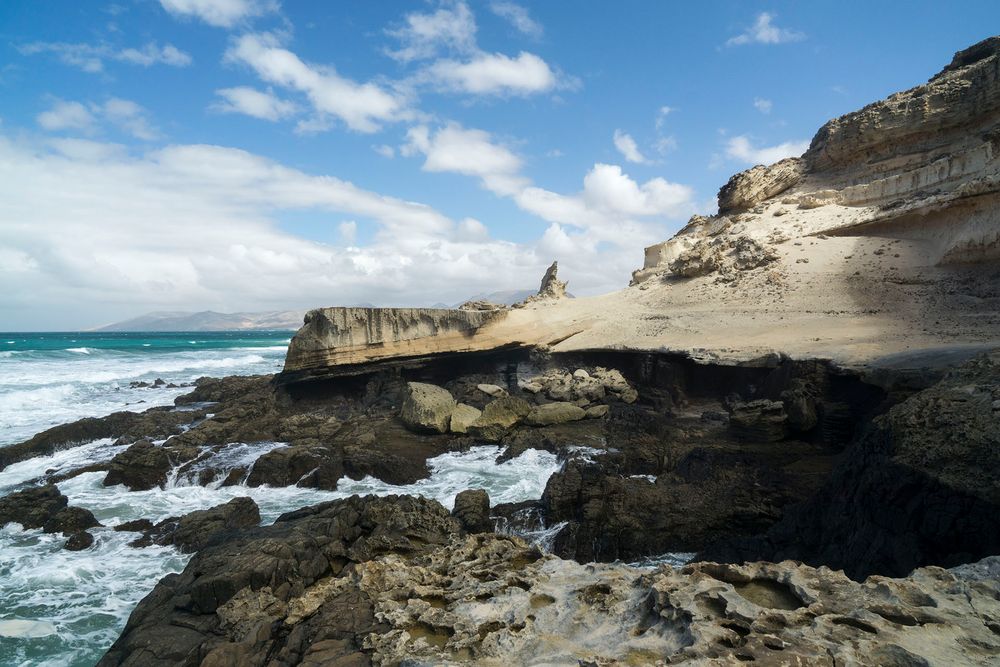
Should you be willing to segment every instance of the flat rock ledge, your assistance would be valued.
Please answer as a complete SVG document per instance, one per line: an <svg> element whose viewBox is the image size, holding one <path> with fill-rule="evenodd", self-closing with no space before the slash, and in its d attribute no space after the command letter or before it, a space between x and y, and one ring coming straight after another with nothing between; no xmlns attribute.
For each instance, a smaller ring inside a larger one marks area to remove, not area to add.
<svg viewBox="0 0 1000 667"><path fill-rule="evenodd" d="M348 374L360 364L362 372L370 372L373 362L414 359L443 354L478 352L512 346L510 338L494 336L490 325L504 319L507 314L505 310L476 310L454 309L330 307L309 311L302 326L291 341L280 381L289 382L330 374Z"/></svg>
<svg viewBox="0 0 1000 667"><path fill-rule="evenodd" d="M125 630L99 665L289 666L294 665L629 665L706 664L830 665L857 664L901 665L988 664L1000 654L1000 582L985 575L997 570L995 558L951 571L936 567L920 568L904 578L871 577L859 583L838 572L793 562L729 565L710 563L645 570L618 564L580 564L543 553L517 537L469 533L436 502L407 497L355 497L285 514L273 526L255 529L199 552L182 573L164 578L134 612Z"/></svg>

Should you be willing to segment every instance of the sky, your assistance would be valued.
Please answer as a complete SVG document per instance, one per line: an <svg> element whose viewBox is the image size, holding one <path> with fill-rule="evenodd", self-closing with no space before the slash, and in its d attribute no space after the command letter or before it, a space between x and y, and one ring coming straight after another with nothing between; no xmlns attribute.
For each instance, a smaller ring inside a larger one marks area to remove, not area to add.
<svg viewBox="0 0 1000 667"><path fill-rule="evenodd" d="M8 0L0 4L0 330L78 330L159 310L261 311L363 303L417 306L458 302L477 294L535 287L554 259L576 296L619 290L642 263L643 247L668 239L694 214L712 214L718 189L736 171L801 153L823 122L925 81L947 64L954 52L991 35L1000 25L1000 3L993 2L883 2L759 2L521 1L306 2L302 0Z"/></svg>

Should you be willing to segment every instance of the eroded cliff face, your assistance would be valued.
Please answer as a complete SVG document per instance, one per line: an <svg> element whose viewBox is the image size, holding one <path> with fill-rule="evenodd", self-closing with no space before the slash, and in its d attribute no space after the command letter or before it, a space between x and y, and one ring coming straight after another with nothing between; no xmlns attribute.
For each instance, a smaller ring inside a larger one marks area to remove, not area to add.
<svg viewBox="0 0 1000 667"><path fill-rule="evenodd" d="M921 256L914 260L932 266L991 260L1000 257L1000 65L1000 38L993 37L956 54L952 62L927 83L894 95L826 123L816 134L807 152L799 158L789 158L768 166L758 166L734 176L719 192L719 215L709 218L695 217L675 238L647 249L644 266L633 277L638 284L654 276L690 276L689 266L697 260L701 275L717 271L732 252L733 238L748 238L764 244L782 244L792 239L825 235L899 238L920 246Z"/></svg>
<svg viewBox="0 0 1000 667"><path fill-rule="evenodd" d="M483 351L504 345L509 340L498 340L490 335L488 325L504 318L506 312L502 310L459 310L445 309L332 307L313 310L306 314L304 324L291 341L284 368L285 375L296 373L300 376L332 366L347 366L389 358L403 358L448 353Z"/></svg>

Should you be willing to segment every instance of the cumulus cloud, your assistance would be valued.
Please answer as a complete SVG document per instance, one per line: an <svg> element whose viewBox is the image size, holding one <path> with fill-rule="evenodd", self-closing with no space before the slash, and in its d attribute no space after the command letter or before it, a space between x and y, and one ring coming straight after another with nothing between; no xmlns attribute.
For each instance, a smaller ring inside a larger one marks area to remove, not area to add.
<svg viewBox="0 0 1000 667"><path fill-rule="evenodd" d="M527 9L522 6L506 0L499 0L491 3L490 8L493 13L509 22L512 26L520 32L530 37L537 39L541 37L543 33L543 29L542 25L533 19Z"/></svg>
<svg viewBox="0 0 1000 667"><path fill-rule="evenodd" d="M96 120L87 107L78 102L72 101L57 100L51 108L39 114L36 118L37 123L43 128L50 131L77 130L92 132L96 127Z"/></svg>
<svg viewBox="0 0 1000 667"><path fill-rule="evenodd" d="M400 48L386 51L391 57L404 62L434 57L443 49L463 53L470 53L477 50L475 36L477 29L471 10L463 1L427 13L415 12L405 15L403 27L387 30L386 33L400 41Z"/></svg>
<svg viewBox="0 0 1000 667"><path fill-rule="evenodd" d="M386 50L390 56L402 62L427 61L408 82L418 87L429 87L439 91L473 95L530 95L578 85L575 80L560 75L543 59L535 54L523 51L514 56L483 51L476 42L477 28L473 14L465 2L447 3L432 12L415 12L405 15L403 26L386 31L399 42L399 48ZM493 11L528 31L541 31L540 26L532 21L524 8L509 2L497 2L490 6Z"/></svg>
<svg viewBox="0 0 1000 667"><path fill-rule="evenodd" d="M29 55L44 53L54 54L62 63L75 67L89 73L99 73L104 71L106 61L114 61L147 67L158 64L184 68L192 63L191 56L170 44L161 46L152 41L139 48L120 48L105 44L70 43L60 42L34 42L17 47L22 54Z"/></svg>
<svg viewBox="0 0 1000 667"><path fill-rule="evenodd" d="M779 44L804 40L806 36L800 32L779 27L773 24L774 14L763 12L756 17L754 24L742 33L727 40L725 45L730 47L751 44Z"/></svg>
<svg viewBox="0 0 1000 667"><path fill-rule="evenodd" d="M656 178L640 184L623 172L620 166L597 163L584 177L582 190L573 194L556 193L534 185L522 172L523 159L483 130L465 128L453 123L434 131L424 125L413 128L408 135L408 142L403 148L404 155L424 155L423 170L456 173L477 177L485 188L501 196L510 198L520 209L553 224L542 238L558 246L573 238L577 244L592 245L590 252L597 252L594 244L608 243L624 255L652 242L666 234L662 220L683 218L694 212L693 191L690 187Z"/></svg>
<svg viewBox="0 0 1000 667"><path fill-rule="evenodd" d="M799 156L809 148L809 140L793 141L788 141L772 146L756 146L750 137L743 135L729 138L725 150L727 157L749 164L763 164L768 165L785 158Z"/></svg>
<svg viewBox="0 0 1000 667"><path fill-rule="evenodd" d="M368 134L377 131L383 123L401 120L411 116L404 96L372 82L360 83L342 76L331 66L306 64L294 53L282 47L275 36L264 33L250 33L236 38L226 53L225 60L249 66L265 82L302 93L308 98L316 114L314 118L299 125L302 131L317 131L329 128L331 118L340 119L349 129Z"/></svg>
<svg viewBox="0 0 1000 667"><path fill-rule="evenodd" d="M384 144L372 146L372 149L378 154L388 159L391 159L395 157L395 150L392 146Z"/></svg>
<svg viewBox="0 0 1000 667"><path fill-rule="evenodd" d="M773 102L768 99L757 97L753 99L753 106L759 111L764 114L769 114L773 107Z"/></svg>
<svg viewBox="0 0 1000 667"><path fill-rule="evenodd" d="M426 158L421 169L432 172L450 172L479 177L489 190L508 195L523 186L523 180L517 175L522 166L522 160L507 148L493 141L488 132L476 129L466 129L455 123L451 123L433 133L426 125L412 127L407 134L407 142L403 148L404 155L411 156L422 153Z"/></svg>
<svg viewBox="0 0 1000 667"><path fill-rule="evenodd" d="M169 13L177 17L190 18L196 18L216 27L230 28L246 19L264 15L278 10L279 4L274 0L160 0L161 6Z"/></svg>
<svg viewBox="0 0 1000 667"><path fill-rule="evenodd" d="M628 134L616 128L613 135L613 142L616 148L623 157L628 161L633 163L644 164L649 162L639 149L634 139Z"/></svg>
<svg viewBox="0 0 1000 667"><path fill-rule="evenodd" d="M78 131L89 135L95 133L102 124L108 124L135 138L146 141L157 139L161 135L151 123L146 110L135 102L119 98L111 98L102 104L92 103L84 104L80 102L56 99L51 108L39 114L36 118L38 125L47 131Z"/></svg>
<svg viewBox="0 0 1000 667"><path fill-rule="evenodd" d="M499 53L480 53L467 61L444 59L436 61L427 70L421 80L433 84L440 89L456 92L483 95L527 95L550 91L560 84L556 74L542 58L527 52L521 52L515 58Z"/></svg>
<svg viewBox="0 0 1000 667"><path fill-rule="evenodd" d="M667 230L622 219L593 230L561 223L549 224L533 242L517 243L491 238L482 222L469 218L456 222L431 207L373 192L334 176L309 174L241 150L212 145L176 145L135 155L113 144L81 140L64 140L33 144L0 138L0 270L33 285L28 304L22 290L0 291L0 305L10 326L90 326L154 308L242 310L307 307L369 301L383 305L422 304L458 301L478 292L529 287L556 257L577 293L586 294L621 287L641 260L641 244L660 240ZM283 232L280 223L283 213L305 210L330 213L343 245L324 245ZM372 241L358 247L357 230L365 220L376 228ZM656 188L638 188L645 207L658 207ZM569 197L585 208L582 197Z"/></svg>
<svg viewBox="0 0 1000 667"><path fill-rule="evenodd" d="M222 99L214 104L209 108L224 113L238 113L269 121L276 121L296 114L298 110L297 105L290 101L279 98L271 90L263 91L243 86L216 90L216 94Z"/></svg>

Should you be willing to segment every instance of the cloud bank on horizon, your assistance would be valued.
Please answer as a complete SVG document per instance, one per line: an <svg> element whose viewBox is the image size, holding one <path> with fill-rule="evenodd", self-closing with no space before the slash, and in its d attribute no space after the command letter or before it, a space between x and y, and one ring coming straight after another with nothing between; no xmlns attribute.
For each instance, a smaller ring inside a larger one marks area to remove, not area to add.
<svg viewBox="0 0 1000 667"><path fill-rule="evenodd" d="M683 89L710 83L708 70L677 75L641 66L653 45L630 33L613 34L599 16L566 16L566 8L499 1L475 5L458 0L411 3L408 9L335 5L306 8L272 0L161 0L143 5L65 6L81 19L76 30L44 23L31 3L5 5L11 62L0 69L0 84L25 111L0 110L0 283L15 286L0 293L1 329L86 327L153 309L247 310L372 302L385 305L453 302L470 294L531 286L554 258L578 295L618 289L641 262L642 247L669 237L692 213L712 211L714 190L732 171L802 153L822 117L793 118L804 109L770 76L750 77L731 108ZM785 12L741 10L730 22L679 46L691 58L753 73L783 48L812 52L815 32L780 22ZM840 113L850 109L836 71L819 84ZM587 35L609 40L598 48L576 46ZM661 20L677 20L666 7Z"/></svg>

